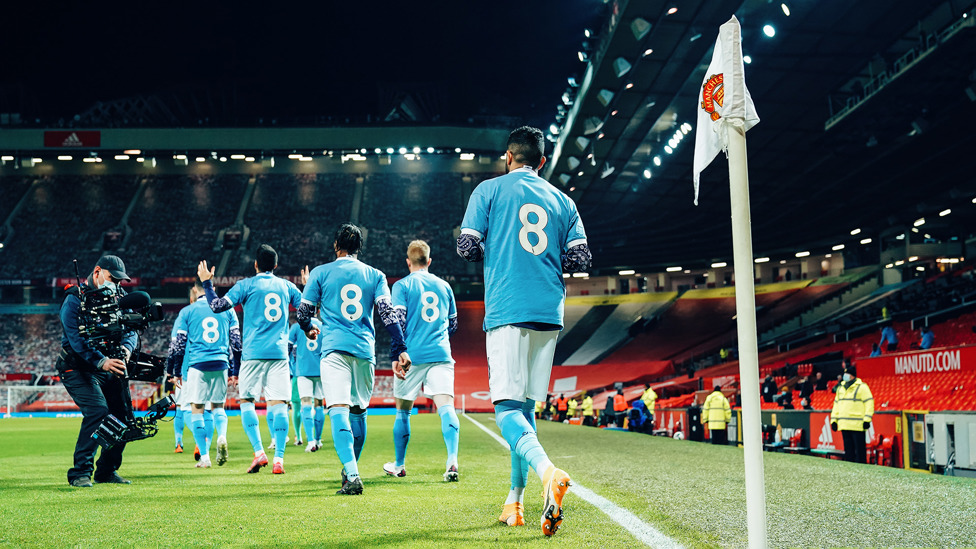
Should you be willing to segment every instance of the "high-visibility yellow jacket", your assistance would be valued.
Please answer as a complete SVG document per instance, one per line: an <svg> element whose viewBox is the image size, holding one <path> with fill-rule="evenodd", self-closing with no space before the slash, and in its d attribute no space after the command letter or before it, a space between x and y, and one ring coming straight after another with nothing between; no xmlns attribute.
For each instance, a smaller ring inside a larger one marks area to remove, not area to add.
<svg viewBox="0 0 976 549"><path fill-rule="evenodd" d="M583 416L594 416L593 407L593 400L591 396L586 396L582 402Z"/></svg>
<svg viewBox="0 0 976 549"><path fill-rule="evenodd" d="M702 423L708 425L709 430L721 430L726 428L726 424L731 420L731 408L728 400L721 391L713 391L706 399L703 407L701 419Z"/></svg>
<svg viewBox="0 0 976 549"><path fill-rule="evenodd" d="M575 415L578 405L577 401L574 399L570 399L568 403L568 415L571 417L575 416Z"/></svg>
<svg viewBox="0 0 976 549"><path fill-rule="evenodd" d="M535 408L535 412L540 414L543 410L544 406L544 402L542 401L536 401Z"/></svg>
<svg viewBox="0 0 976 549"><path fill-rule="evenodd" d="M648 413L653 414L654 410L655 403L658 396L652 388L649 388L642 394L641 399L644 403L647 409Z"/></svg>
<svg viewBox="0 0 976 549"><path fill-rule="evenodd" d="M871 422L874 411L874 401L872 393L866 384L856 377L849 385L842 381L838 386L831 414L831 422L837 422L839 430L856 431L864 431L863 422Z"/></svg>

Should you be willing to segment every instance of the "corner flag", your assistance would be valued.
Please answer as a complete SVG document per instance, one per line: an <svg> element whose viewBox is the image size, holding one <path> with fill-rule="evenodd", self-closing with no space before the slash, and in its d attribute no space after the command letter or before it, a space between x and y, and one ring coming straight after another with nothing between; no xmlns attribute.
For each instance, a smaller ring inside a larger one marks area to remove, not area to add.
<svg viewBox="0 0 976 549"><path fill-rule="evenodd" d="M698 204L700 174L712 161L720 151L728 152L728 124L742 125L746 132L760 121L745 82L741 47L740 24L734 16L721 26L714 48L712 60L704 77L700 93L694 163L694 204Z"/></svg>

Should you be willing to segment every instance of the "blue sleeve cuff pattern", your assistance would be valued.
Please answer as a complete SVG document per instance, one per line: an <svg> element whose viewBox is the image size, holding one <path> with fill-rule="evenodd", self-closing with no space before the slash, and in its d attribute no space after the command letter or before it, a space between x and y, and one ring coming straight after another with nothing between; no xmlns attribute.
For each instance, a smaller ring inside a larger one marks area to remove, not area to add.
<svg viewBox="0 0 976 549"><path fill-rule="evenodd" d="M182 364L185 353L187 338L187 334L178 334L176 338L171 339L167 364L167 374L176 376L182 373Z"/></svg>
<svg viewBox="0 0 976 549"><path fill-rule="evenodd" d="M474 235L470 234L461 234L457 240L457 253L465 260L471 262L478 262L483 261L484 255L484 247L481 239Z"/></svg>
<svg viewBox="0 0 976 549"><path fill-rule="evenodd" d="M391 341L390 360L397 360L400 354L407 351L402 330L398 321L398 314L391 304L388 298L380 298L376 303L377 311L391 337Z"/></svg>
<svg viewBox="0 0 976 549"><path fill-rule="evenodd" d="M213 286L212 280L206 280L203 284L208 304L213 312L218 313L231 309L233 306L229 301L224 298L217 297L216 293Z"/></svg>
<svg viewBox="0 0 976 549"><path fill-rule="evenodd" d="M449 336L452 336L457 330L459 326L458 320L457 316L453 316L449 318L448 331Z"/></svg>
<svg viewBox="0 0 976 549"><path fill-rule="evenodd" d="M297 322L303 331L308 331L312 326L311 319L315 314L315 306L308 303L302 302L297 311Z"/></svg>
<svg viewBox="0 0 976 549"><path fill-rule="evenodd" d="M592 255L587 244L579 244L571 248L564 253L561 260L562 266L564 272L573 273L585 272L590 268L592 261Z"/></svg>
<svg viewBox="0 0 976 549"><path fill-rule="evenodd" d="M241 361L242 343L242 338L240 330L236 328L232 328L230 332L231 360L229 376L236 377L239 372L239 366Z"/></svg>

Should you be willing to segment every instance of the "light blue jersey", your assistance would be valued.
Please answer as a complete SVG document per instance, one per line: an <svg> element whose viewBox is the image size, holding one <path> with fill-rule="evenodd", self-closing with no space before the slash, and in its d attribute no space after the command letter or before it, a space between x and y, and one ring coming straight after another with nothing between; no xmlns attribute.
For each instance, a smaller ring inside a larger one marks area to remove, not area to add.
<svg viewBox="0 0 976 549"><path fill-rule="evenodd" d="M292 282L277 277L268 271L239 281L230 289L224 297L231 305L242 304L244 312L243 349L242 360L288 360L288 329L289 305L298 308L301 302L301 293Z"/></svg>
<svg viewBox="0 0 976 549"><path fill-rule="evenodd" d="M319 309L323 325L320 336L322 356L335 351L375 362L375 334L372 317L374 304L381 298L389 299L390 294L385 275L378 270L363 263L351 256L344 256L330 263L318 266L311 271L301 301Z"/></svg>
<svg viewBox="0 0 976 549"><path fill-rule="evenodd" d="M484 330L504 325L520 323L544 323L562 326L565 294L561 258L563 252L574 246L586 243L585 232L574 202L528 168L519 168L505 175L482 182L472 193L461 226L462 232L480 237L484 246L485 310Z"/></svg>
<svg viewBox="0 0 976 549"><path fill-rule="evenodd" d="M437 362L454 362L452 357L448 331L450 319L457 316L456 306L453 291L449 284L425 270L412 273L395 283L392 289L393 308L404 309L406 314L405 339L413 363L418 364Z"/></svg>
<svg viewBox="0 0 976 549"><path fill-rule="evenodd" d="M320 377L320 358L321 360L320 347L321 337L314 340L308 338L297 322L291 326L289 334L289 343L295 348L295 358L293 372L292 376L315 377ZM315 318L311 318L312 325L322 331L322 322Z"/></svg>
<svg viewBox="0 0 976 549"><path fill-rule="evenodd" d="M174 338L181 334L185 334L187 338L186 348L183 363L183 374L185 378L187 368L192 367L210 371L227 369L230 357L230 330L240 326L236 314L231 310L214 314L203 295L194 302L181 310L173 328ZM222 366L212 364L220 362Z"/></svg>

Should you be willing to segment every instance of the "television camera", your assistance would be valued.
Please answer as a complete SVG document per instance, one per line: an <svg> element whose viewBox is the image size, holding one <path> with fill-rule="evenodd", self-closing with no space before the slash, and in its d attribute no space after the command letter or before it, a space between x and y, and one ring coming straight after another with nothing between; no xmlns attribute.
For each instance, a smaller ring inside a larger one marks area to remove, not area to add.
<svg viewBox="0 0 976 549"><path fill-rule="evenodd" d="M103 421L92 435L101 446L109 448L120 442L127 442L152 437L158 432L156 421L164 416L174 401L169 395L153 404L144 416L136 417L132 407L128 381L157 382L164 374L166 359L136 350L127 359L122 343L127 332L144 332L150 324L163 319L161 303L153 302L148 293L140 291L125 295L115 287L90 288L82 284L76 260L75 268L78 281L77 292L80 302L78 322L80 335L91 348L101 352L104 356L126 361L126 381L123 385L123 401L128 404L123 418L110 415Z"/></svg>

